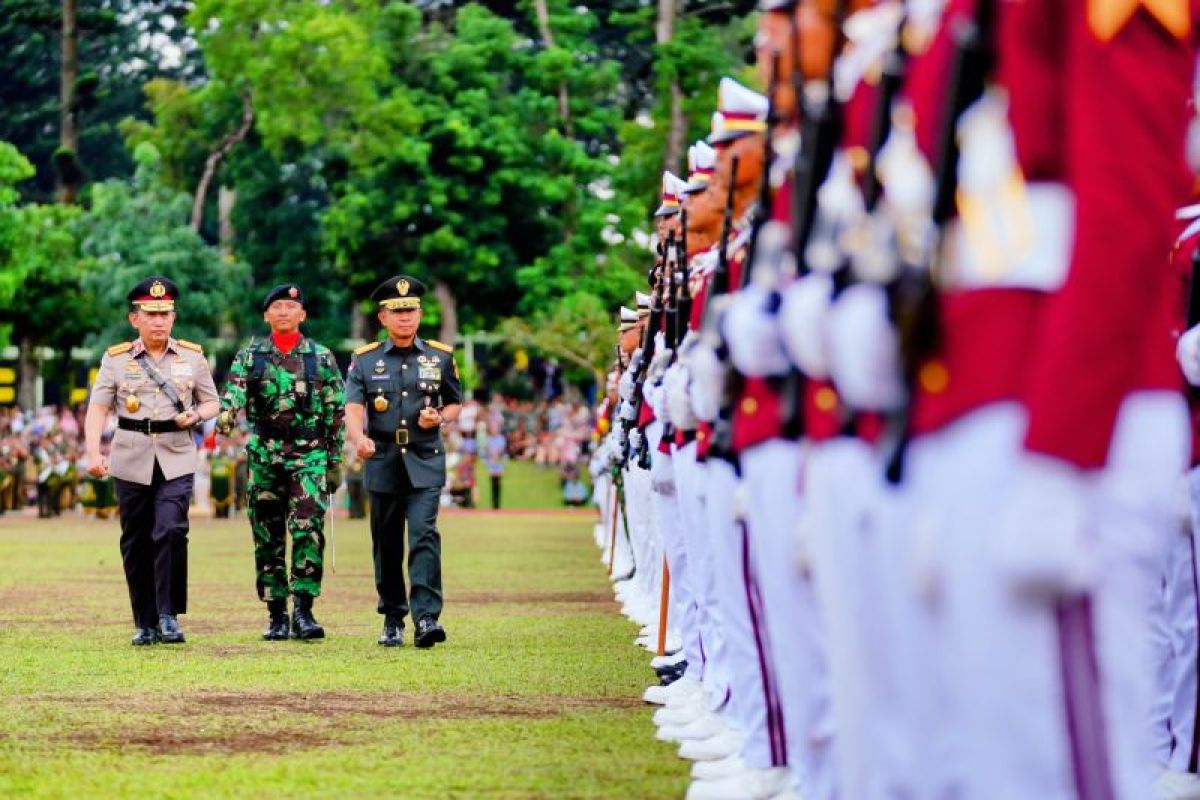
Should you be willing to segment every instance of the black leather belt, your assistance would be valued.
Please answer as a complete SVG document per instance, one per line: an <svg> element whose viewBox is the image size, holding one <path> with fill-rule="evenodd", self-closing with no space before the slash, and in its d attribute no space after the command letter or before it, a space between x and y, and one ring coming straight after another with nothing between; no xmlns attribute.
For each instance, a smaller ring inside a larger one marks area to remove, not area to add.
<svg viewBox="0 0 1200 800"><path fill-rule="evenodd" d="M118 427L123 430L138 432L147 435L181 431L173 419L169 420L136 419L123 417L118 417Z"/></svg>
<svg viewBox="0 0 1200 800"><path fill-rule="evenodd" d="M377 442L384 443L394 443L398 445L409 445L409 431L406 427L392 431L383 431L376 429L370 429L368 432L369 437Z"/></svg>
<svg viewBox="0 0 1200 800"><path fill-rule="evenodd" d="M315 428L301 428L265 422L254 422L253 427L254 432L261 438L281 440L316 440L321 438L321 432Z"/></svg>

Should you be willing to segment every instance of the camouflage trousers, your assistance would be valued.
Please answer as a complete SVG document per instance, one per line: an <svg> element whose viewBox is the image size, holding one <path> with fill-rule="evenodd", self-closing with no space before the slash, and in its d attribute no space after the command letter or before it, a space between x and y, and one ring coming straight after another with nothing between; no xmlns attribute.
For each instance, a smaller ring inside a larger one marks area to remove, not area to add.
<svg viewBox="0 0 1200 800"><path fill-rule="evenodd" d="M287 598L290 593L319 596L323 577L324 517L328 505L325 491L326 473L326 454L314 451L303 458L274 461L252 457L249 461L248 512L254 545L257 592L262 601ZM290 583L286 557L287 538L292 541Z"/></svg>

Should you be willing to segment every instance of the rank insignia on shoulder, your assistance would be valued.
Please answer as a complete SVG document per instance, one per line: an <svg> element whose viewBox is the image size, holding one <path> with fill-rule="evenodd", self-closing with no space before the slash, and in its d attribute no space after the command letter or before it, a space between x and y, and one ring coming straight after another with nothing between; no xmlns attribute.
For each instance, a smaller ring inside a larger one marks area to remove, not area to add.
<svg viewBox="0 0 1200 800"><path fill-rule="evenodd" d="M426 343L433 348L452 353L454 348L446 344L436 340L426 340Z"/></svg>
<svg viewBox="0 0 1200 800"><path fill-rule="evenodd" d="M371 351L381 346L382 342L376 341L357 348L353 351L353 355L361 355Z"/></svg>
<svg viewBox="0 0 1200 800"><path fill-rule="evenodd" d="M133 347L133 342L125 342L109 347L106 351L107 355L114 356L130 351Z"/></svg>
<svg viewBox="0 0 1200 800"><path fill-rule="evenodd" d="M203 349L201 345L189 341L183 340L177 340L177 343L182 347L198 352L203 352Z"/></svg>

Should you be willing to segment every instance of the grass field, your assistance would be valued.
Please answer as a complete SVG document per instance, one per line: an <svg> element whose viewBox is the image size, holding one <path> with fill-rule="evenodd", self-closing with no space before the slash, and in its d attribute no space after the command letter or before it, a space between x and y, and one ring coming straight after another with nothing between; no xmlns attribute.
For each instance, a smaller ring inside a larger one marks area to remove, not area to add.
<svg viewBox="0 0 1200 800"><path fill-rule="evenodd" d="M587 512L455 512L442 519L448 643L427 651L405 648L379 648L368 529L362 521L337 520L338 573L329 575L315 609L330 638L314 643L260 641L265 613L254 594L249 534L245 521L195 520L191 540L190 613L181 619L190 641L182 647L132 648L127 597L119 560L117 523L67 517L51 522L4 517L0 523L0 725L0 797L186 797L641 798L681 796L686 787L687 765L654 738L649 710L637 700L650 675L645 655L631 645L635 627L618 614L591 539Z"/></svg>

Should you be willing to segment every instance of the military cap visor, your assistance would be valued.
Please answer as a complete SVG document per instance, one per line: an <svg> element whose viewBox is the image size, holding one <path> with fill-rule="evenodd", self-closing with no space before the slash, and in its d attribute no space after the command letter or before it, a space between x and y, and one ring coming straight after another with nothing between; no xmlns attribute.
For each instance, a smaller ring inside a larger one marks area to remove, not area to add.
<svg viewBox="0 0 1200 800"><path fill-rule="evenodd" d="M426 287L419 281L409 276L401 275L390 278L379 285L371 294L371 299L378 303L381 308L392 310L409 310L421 308L421 297L426 293Z"/></svg>
<svg viewBox="0 0 1200 800"><path fill-rule="evenodd" d="M160 276L151 276L138 283L127 295L127 300L139 309L151 312L161 312L174 310L174 302L179 294L178 288L174 282L167 278Z"/></svg>
<svg viewBox="0 0 1200 800"><path fill-rule="evenodd" d="M299 287L293 284L283 284L275 287L270 290L264 299L262 305L262 309L264 312L269 308L271 304L277 300L288 300L298 303L303 307L305 304L304 296Z"/></svg>

